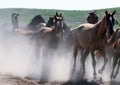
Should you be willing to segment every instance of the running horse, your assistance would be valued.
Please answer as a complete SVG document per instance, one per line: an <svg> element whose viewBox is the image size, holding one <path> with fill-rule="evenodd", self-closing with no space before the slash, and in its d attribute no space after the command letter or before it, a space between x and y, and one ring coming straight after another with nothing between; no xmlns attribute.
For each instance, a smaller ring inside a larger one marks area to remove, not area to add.
<svg viewBox="0 0 120 85"><path fill-rule="evenodd" d="M113 63L111 75L110 74L111 79L111 81L113 77L115 79L118 74L120 65L120 51L119 53L120 49L120 27L119 27L110 38L108 44L106 52L107 50L107 56L111 57L109 58L113 57ZM115 68L117 67L116 72L115 72ZM114 75L114 71L115 73Z"/></svg>
<svg viewBox="0 0 120 85"><path fill-rule="evenodd" d="M96 77L96 68L95 70L96 63L94 51L96 50L100 50L101 53L104 58L104 63L102 67L99 71L99 73L102 73L105 68L105 66L108 60L105 55L106 55L105 52L105 47L107 43L107 38L106 33L108 29L113 28L113 24L111 24L115 22L113 22L114 20L114 15L116 11L115 11L112 13L108 13L108 11L105 11L105 14L102 20L99 21L99 22L95 24L85 23L81 25L72 31L73 32L74 44L74 58L73 71L75 71L76 63L76 58L79 50L81 50L81 63L83 71L84 76L85 74L85 62L87 55L88 57L89 52L91 53L92 61L92 65L94 70L93 74L95 79Z"/></svg>
<svg viewBox="0 0 120 85"><path fill-rule="evenodd" d="M49 51L56 49L57 49L59 42L61 42L63 38L63 31L64 33L63 28L63 18L62 14L58 15L60 14L56 14L56 15L53 16L55 17L50 17L45 27L39 28L41 29L37 31L37 37L36 35L37 44L36 42L37 47L36 52L36 56L39 56L41 47L42 46L48 49L47 50L46 53L49 49Z"/></svg>
<svg viewBox="0 0 120 85"><path fill-rule="evenodd" d="M37 17L35 20L34 17L29 25L28 24L28 30L16 29L15 31L19 32L26 35L30 34L35 35L34 38L36 41L36 52L35 55L36 53L38 57L40 52L41 46L45 45L43 46L48 46L48 48L54 49L52 48L57 48L59 41L61 42L62 41L64 37L64 33L68 31L69 31L69 30L68 26L64 23L64 20L62 14L58 14L56 11L56 15L55 13L54 17L50 17L46 25L43 24L44 22L36 24L34 21L36 21ZM29 29L30 26L31 29ZM37 28L37 29L35 28L36 26Z"/></svg>

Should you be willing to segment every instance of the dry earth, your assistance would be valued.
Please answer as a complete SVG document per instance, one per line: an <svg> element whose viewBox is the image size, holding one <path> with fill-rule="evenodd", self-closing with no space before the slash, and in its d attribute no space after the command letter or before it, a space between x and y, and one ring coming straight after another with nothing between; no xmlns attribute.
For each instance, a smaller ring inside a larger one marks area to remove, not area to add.
<svg viewBox="0 0 120 85"><path fill-rule="evenodd" d="M66 82L56 82L46 83L40 82L37 80L28 79L22 78L15 76L14 76L10 74L0 74L0 85L120 85L120 83L116 82L107 83L103 84L99 84L95 82L88 82L85 80L80 81L76 82L70 82L72 81Z"/></svg>

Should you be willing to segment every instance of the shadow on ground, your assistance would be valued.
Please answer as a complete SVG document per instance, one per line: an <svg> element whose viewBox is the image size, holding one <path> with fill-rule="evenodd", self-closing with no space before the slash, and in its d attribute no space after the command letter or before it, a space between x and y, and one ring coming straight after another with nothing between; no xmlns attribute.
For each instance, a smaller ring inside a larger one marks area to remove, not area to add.
<svg viewBox="0 0 120 85"><path fill-rule="evenodd" d="M86 80L80 80L82 81L73 82L69 81L71 82L67 82L61 85L101 85L95 82L89 82Z"/></svg>

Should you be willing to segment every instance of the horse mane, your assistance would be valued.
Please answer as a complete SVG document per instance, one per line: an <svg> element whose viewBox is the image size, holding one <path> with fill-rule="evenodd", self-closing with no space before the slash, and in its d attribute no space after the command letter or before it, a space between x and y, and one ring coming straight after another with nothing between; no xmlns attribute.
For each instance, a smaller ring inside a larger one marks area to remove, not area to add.
<svg viewBox="0 0 120 85"><path fill-rule="evenodd" d="M54 17L49 17L49 19L46 25L48 27L50 27L54 25L54 21L53 23Z"/></svg>
<svg viewBox="0 0 120 85"><path fill-rule="evenodd" d="M27 28L34 30L33 29L35 28L37 28L35 27L41 23L45 23L45 21L41 15L37 15L34 17L33 18L29 24L28 24Z"/></svg>
<svg viewBox="0 0 120 85"><path fill-rule="evenodd" d="M105 27L107 23L106 22L106 16L103 17L103 18L99 23L98 35L96 36L100 39L103 39L106 35L107 28Z"/></svg>
<svg viewBox="0 0 120 85"><path fill-rule="evenodd" d="M66 32L70 32L70 27L67 26L65 22L63 22L63 30Z"/></svg>

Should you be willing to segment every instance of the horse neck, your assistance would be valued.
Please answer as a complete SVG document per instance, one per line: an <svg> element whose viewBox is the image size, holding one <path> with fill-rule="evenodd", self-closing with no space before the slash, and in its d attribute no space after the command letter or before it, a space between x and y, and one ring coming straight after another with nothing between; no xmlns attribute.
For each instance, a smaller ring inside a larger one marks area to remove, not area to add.
<svg viewBox="0 0 120 85"><path fill-rule="evenodd" d="M113 28L109 28L108 31L108 38L110 38L114 32Z"/></svg>
<svg viewBox="0 0 120 85"><path fill-rule="evenodd" d="M48 27L50 27L54 25L54 23L49 20L46 25Z"/></svg>
<svg viewBox="0 0 120 85"><path fill-rule="evenodd" d="M99 22L98 26L99 25L98 29L98 33L97 37L102 40L104 38L106 38L106 33L107 29L106 25L107 21L106 22L106 17L105 17Z"/></svg>

